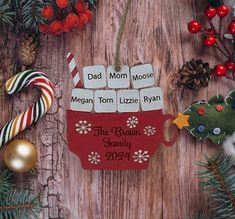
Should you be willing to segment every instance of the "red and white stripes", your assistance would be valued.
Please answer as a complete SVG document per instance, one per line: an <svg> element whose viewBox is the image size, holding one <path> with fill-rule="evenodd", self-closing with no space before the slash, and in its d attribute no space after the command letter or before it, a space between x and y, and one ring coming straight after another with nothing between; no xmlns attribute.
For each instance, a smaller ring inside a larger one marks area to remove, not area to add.
<svg viewBox="0 0 235 219"><path fill-rule="evenodd" d="M26 129L39 120L50 108L52 104L54 94L53 87L51 82L44 73L32 70L29 70L19 73L11 78L6 82L6 90L9 95L15 94L19 92L24 88L30 85L36 85L41 89L42 93L40 97L35 104L27 109L27 110L5 124L0 130L0 147L5 144L9 141L19 133Z"/></svg>
<svg viewBox="0 0 235 219"><path fill-rule="evenodd" d="M69 70L72 76L75 87L76 88L81 88L82 86L82 82L81 82L77 66L76 65L75 59L73 54L71 52L69 53L68 53L67 57L68 67L69 65Z"/></svg>

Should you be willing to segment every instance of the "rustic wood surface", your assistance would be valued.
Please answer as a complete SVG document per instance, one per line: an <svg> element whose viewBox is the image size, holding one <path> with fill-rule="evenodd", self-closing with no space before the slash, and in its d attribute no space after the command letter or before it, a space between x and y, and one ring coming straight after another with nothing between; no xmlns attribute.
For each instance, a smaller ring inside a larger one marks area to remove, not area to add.
<svg viewBox="0 0 235 219"><path fill-rule="evenodd" d="M114 63L114 49L119 23L126 1L122 0L99 0L94 19L84 32L74 32L58 37L42 37L36 67L46 72L55 85L55 100L52 110L34 126L19 136L28 139L37 145L40 155L40 172L37 178L29 178L19 174L18 180L22 186L33 188L41 194L43 209L40 216L41 219L132 219L179 219L198 218L199 212L203 211L207 212L207 196L200 192L196 171L195 160L203 160L203 153L213 153L220 150L208 142L200 142L195 140L185 131L180 132L177 143L172 148L161 147L151 161L148 169L140 171L86 171L82 169L79 159L69 152L66 137L66 111L69 107L70 95L73 84L66 65L66 54L70 51L74 53L79 61L79 69L86 65L101 64L108 65ZM199 0L133 0L128 16L121 49L122 55L121 61L131 66L138 63L152 63L160 86L164 89L165 107L165 112L175 114L184 109L192 102L199 99L207 99L218 92L225 95L233 88L234 84L222 79L212 81L209 87L198 92L188 92L181 101L180 97L180 91L175 92L173 96L168 94L169 86L169 79L180 67L183 63L194 57L209 61L212 66L216 63L213 50L206 49L202 46L201 37L195 37L188 34L186 23L193 18L202 18L202 13L207 1ZM13 97L2 96L0 100L1 125L31 105L38 96L38 92L27 90ZM9 34L8 39L2 38L0 52L2 66L3 77L0 81L1 85L13 74L13 54L15 53L14 36ZM229 0L230 5L235 0Z"/></svg>

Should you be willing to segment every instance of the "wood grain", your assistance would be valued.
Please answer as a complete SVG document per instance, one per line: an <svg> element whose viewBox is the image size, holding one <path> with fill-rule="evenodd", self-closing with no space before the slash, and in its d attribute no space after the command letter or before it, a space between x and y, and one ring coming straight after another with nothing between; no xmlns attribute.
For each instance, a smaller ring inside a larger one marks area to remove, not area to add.
<svg viewBox="0 0 235 219"><path fill-rule="evenodd" d="M73 88L72 79L68 73L65 59L67 52L72 51L79 61L79 71L84 65L102 64L106 66L114 62L114 50L119 23L126 1L120 0L99 0L94 19L84 32L75 32L59 37L42 37L36 66L47 73L55 85L55 100L52 110L34 126L19 136L30 140L37 144L40 155L40 172L37 178L30 178L19 176L20 185L32 188L41 193L43 209L39 218L44 219L132 219L148 219L152 218L161 219L176 219L197 218L201 210L207 212L207 196L200 191L196 174L197 168L193 162L203 159L203 153L213 153L219 150L210 143L196 141L185 131L181 131L177 143L172 148L161 147L151 161L148 169L141 171L86 171L82 169L79 159L69 152L66 137L66 111L69 107L71 89ZM131 66L138 63L153 63L157 81L165 92L165 112L174 114L185 109L192 102L199 99L207 99L219 91L224 95L235 86L226 80L213 80L207 90L203 89L197 93L188 92L181 101L179 91L172 96L168 95L169 85L169 78L180 68L183 63L194 57L209 61L212 66L216 63L213 50L209 50L202 47L201 38L189 35L185 23L194 18L202 19L202 11L206 4L204 0L133 0L128 16L121 49L121 62ZM0 99L1 125L29 106L39 94L28 90L19 94L12 98L5 95ZM8 45L4 45L5 39L1 38L1 57L4 57L3 64L3 82L12 75L13 70L14 36L9 35ZM229 0L230 5L235 1Z"/></svg>

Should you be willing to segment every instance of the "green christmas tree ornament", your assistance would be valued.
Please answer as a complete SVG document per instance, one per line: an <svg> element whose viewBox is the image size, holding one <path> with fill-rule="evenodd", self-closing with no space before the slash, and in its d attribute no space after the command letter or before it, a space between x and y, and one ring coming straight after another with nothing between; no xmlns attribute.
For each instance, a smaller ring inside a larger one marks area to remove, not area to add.
<svg viewBox="0 0 235 219"><path fill-rule="evenodd" d="M175 119L174 122L180 129L184 127L195 137L200 140L208 139L212 140L216 144L222 144L226 139L228 137L232 136L235 131L235 89L225 98L221 95L217 95L213 97L208 101L198 101L192 104L183 114L179 113L178 118Z"/></svg>

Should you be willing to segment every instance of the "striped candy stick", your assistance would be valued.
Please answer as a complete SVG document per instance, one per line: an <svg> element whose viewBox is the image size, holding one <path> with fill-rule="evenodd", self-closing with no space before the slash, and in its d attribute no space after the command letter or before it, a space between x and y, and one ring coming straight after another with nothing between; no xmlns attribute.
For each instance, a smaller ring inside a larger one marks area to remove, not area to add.
<svg viewBox="0 0 235 219"><path fill-rule="evenodd" d="M74 56L71 52L69 53L68 53L67 57L68 67L69 65L69 70L73 78L73 83L74 81L75 88L82 88L82 86L83 86L81 81L80 78L78 70L76 64Z"/></svg>
<svg viewBox="0 0 235 219"><path fill-rule="evenodd" d="M44 73L32 70L30 70L19 73L11 78L6 82L6 90L9 95L15 94L19 92L24 88L30 85L35 85L41 87L42 94L36 103L25 111L19 115L15 118L6 123L0 130L0 146L4 145L19 133L26 129L39 120L50 108L52 104L54 94L53 87L51 82Z"/></svg>

